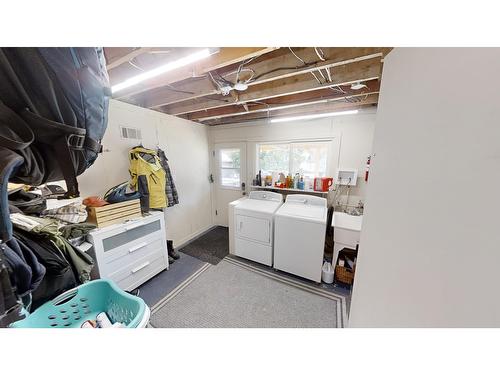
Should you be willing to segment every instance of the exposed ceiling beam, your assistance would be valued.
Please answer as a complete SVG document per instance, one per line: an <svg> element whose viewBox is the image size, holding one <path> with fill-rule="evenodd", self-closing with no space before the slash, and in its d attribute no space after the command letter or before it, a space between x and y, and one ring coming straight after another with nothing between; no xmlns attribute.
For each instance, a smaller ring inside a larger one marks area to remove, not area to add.
<svg viewBox="0 0 500 375"><path fill-rule="evenodd" d="M190 78L206 74L207 72L230 65L270 52L277 49L277 47L223 47L215 54L195 64L180 68L172 72L150 80L132 87L119 93L114 99L119 99L124 97L133 96L151 90Z"/></svg>
<svg viewBox="0 0 500 375"><path fill-rule="evenodd" d="M338 90L333 90L330 88L325 88L318 90L310 91L302 93L278 97L256 102L251 102L247 103L249 111L243 111L240 105L233 105L215 108L187 114L184 116L190 120L201 120L209 118L225 117L260 109L267 109L271 107L277 107L287 105L311 102L326 99L331 99L345 96L378 92L380 88L380 81L376 80L366 81L367 88L360 90L352 90L345 85L342 90L345 94Z"/></svg>
<svg viewBox="0 0 500 375"><path fill-rule="evenodd" d="M151 50L153 49L149 47L139 47L141 48L137 48L126 54L112 59L112 60L107 63L106 67L108 71L113 69L125 63L126 63L134 58Z"/></svg>
<svg viewBox="0 0 500 375"><path fill-rule="evenodd" d="M294 108L300 108L301 111L306 111L316 107L321 104L325 104L333 102L346 102L360 100L366 98L371 95L378 95L378 91L374 92L359 94L353 94L343 95L328 99L322 99L285 105L265 106L259 105L259 108L249 110L248 112L235 112L226 114L224 115L212 116L196 119L202 122L209 120L233 117L234 118L238 116L244 116L250 113L269 113L277 111L286 110Z"/></svg>
<svg viewBox="0 0 500 375"><path fill-rule="evenodd" d="M319 68L328 77L327 68L330 72L340 66L374 58L383 58L385 49L370 47L368 48L322 48L327 59L324 61L320 61L313 48L301 48L293 51L308 65L303 65L291 52L278 54L274 57L261 61L246 65L246 68L254 70L258 79L247 84L250 86L256 85L302 74L314 72L318 73ZM177 91L167 88L161 88L149 93L148 97L145 102L148 108L156 108L177 103L188 100L215 94L220 94L220 92L208 77L203 79L193 80L188 80L175 85ZM235 77L226 76L230 80L235 80Z"/></svg>
<svg viewBox="0 0 500 375"><path fill-rule="evenodd" d="M380 58L374 58L369 60L365 60L358 62L340 66L332 70L332 82L327 82L322 84L318 84L317 80L309 74L295 76L263 84L250 87L247 91L240 93L238 102L224 99L219 100L209 99L197 100L170 105L162 108L164 112L174 115L178 115L230 105L246 103L254 101L258 101L281 96L295 94L322 89L328 87L351 84L352 82L375 80L380 78L381 69Z"/></svg>
<svg viewBox="0 0 500 375"><path fill-rule="evenodd" d="M335 102L323 103L317 104L309 108L293 108L275 111L267 113L265 112L250 113L243 116L231 117L220 119L215 119L202 122L207 125L216 125L231 124L275 118L290 116L295 116L319 114L345 110L358 109L375 105L378 101L378 94L370 95L364 101L353 103L339 101Z"/></svg>

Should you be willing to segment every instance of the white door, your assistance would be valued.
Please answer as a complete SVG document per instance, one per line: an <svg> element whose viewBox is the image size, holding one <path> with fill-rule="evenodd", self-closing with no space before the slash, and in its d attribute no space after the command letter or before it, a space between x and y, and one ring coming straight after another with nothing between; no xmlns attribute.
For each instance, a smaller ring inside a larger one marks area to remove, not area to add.
<svg viewBox="0 0 500 375"><path fill-rule="evenodd" d="M215 161L214 165L215 171L214 175L215 191L215 224L228 227L228 204L231 202L240 198L247 193L248 187L246 180L246 143L240 142L238 143L216 144L213 153Z"/></svg>

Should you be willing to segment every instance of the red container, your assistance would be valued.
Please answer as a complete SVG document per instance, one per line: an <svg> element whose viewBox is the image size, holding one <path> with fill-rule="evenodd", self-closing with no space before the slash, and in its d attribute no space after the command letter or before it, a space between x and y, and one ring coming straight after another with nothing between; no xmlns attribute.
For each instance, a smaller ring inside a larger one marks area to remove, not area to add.
<svg viewBox="0 0 500 375"><path fill-rule="evenodd" d="M333 184L333 178L329 177L323 177L321 178L315 178L314 181L314 190L316 191L327 192Z"/></svg>

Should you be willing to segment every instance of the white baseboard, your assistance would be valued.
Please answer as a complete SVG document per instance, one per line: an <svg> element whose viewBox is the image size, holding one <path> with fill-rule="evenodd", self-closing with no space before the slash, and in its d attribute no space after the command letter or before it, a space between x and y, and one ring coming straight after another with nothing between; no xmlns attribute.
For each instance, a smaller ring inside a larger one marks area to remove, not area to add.
<svg viewBox="0 0 500 375"><path fill-rule="evenodd" d="M192 242L206 233L214 228L218 226L218 225L211 224L187 236L181 240L175 243L174 244L175 249L178 250Z"/></svg>

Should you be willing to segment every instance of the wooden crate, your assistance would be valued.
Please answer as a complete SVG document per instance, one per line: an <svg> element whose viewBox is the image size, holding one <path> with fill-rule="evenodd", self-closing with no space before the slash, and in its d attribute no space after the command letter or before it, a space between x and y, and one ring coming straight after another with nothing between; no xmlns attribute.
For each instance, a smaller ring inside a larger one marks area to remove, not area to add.
<svg viewBox="0 0 500 375"><path fill-rule="evenodd" d="M113 224L122 223L126 220L141 217L141 213L140 200L138 199L112 204L110 204L100 207L87 207L88 215L87 221L96 224L100 228L108 226Z"/></svg>

